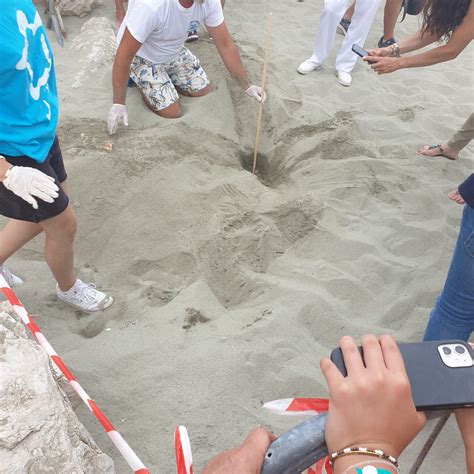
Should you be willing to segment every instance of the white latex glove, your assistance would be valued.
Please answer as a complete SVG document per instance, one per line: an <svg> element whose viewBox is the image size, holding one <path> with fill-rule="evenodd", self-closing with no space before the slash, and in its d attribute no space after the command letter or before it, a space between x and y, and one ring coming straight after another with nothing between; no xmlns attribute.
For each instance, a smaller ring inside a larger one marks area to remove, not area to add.
<svg viewBox="0 0 474 474"><path fill-rule="evenodd" d="M251 85L245 92L247 95L253 98L259 102L265 102L267 97L265 93L263 93L263 100L262 97L262 91L261 87L255 85Z"/></svg>
<svg viewBox="0 0 474 474"><path fill-rule="evenodd" d="M125 105L121 104L113 104L108 114L108 133L112 136L116 131L120 122L122 119L125 126L128 126L128 115L127 110Z"/></svg>
<svg viewBox="0 0 474 474"><path fill-rule="evenodd" d="M30 204L34 209L38 209L38 205L36 197L46 202L51 203L58 197L59 188L55 183L53 178L36 169L28 167L13 166L10 170L7 177L3 181L4 186L18 196Z"/></svg>

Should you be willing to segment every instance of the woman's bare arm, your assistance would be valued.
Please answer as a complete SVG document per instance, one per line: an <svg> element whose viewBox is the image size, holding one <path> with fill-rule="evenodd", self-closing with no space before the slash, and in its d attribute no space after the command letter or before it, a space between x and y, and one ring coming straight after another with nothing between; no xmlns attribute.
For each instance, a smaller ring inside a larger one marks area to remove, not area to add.
<svg viewBox="0 0 474 474"><path fill-rule="evenodd" d="M415 55L402 58L403 68L416 67L423 67L451 60L457 57L468 45L474 38L474 3L472 1L468 11L462 22L453 34L447 43L434 48L429 51ZM400 44L401 52L408 52L403 50Z"/></svg>
<svg viewBox="0 0 474 474"><path fill-rule="evenodd" d="M370 61L372 69L379 74L385 74L393 72L400 69L418 67L424 67L452 60L460 54L474 38L474 2L472 2L465 17L459 26L453 33L448 42L425 52L409 56L404 56L400 58L389 57L392 51L390 47L381 49L369 50L369 56L364 58L364 61ZM405 40L399 43L400 48L400 52L404 53L415 50L432 43L438 39L432 35L426 35L422 38L419 31Z"/></svg>

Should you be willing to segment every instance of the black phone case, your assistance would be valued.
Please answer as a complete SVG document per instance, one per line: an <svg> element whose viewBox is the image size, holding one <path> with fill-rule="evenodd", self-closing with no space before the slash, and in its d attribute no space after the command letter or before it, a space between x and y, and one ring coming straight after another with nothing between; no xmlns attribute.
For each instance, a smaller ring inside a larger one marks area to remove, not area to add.
<svg viewBox="0 0 474 474"><path fill-rule="evenodd" d="M358 45L354 44L353 43L352 50L353 52L359 56L362 57L368 56L368 52L363 48Z"/></svg>
<svg viewBox="0 0 474 474"><path fill-rule="evenodd" d="M441 341L410 343L402 343L398 344L404 361L411 387L414 403L418 410L435 410L474 406L474 366L457 368L446 367L438 351L439 344L449 344L454 343L464 346L473 359L473 351L468 343L458 340L450 340L448 341ZM336 348L331 355L331 359L339 369L343 375L348 376L340 348ZM363 350L359 349L363 358Z"/></svg>

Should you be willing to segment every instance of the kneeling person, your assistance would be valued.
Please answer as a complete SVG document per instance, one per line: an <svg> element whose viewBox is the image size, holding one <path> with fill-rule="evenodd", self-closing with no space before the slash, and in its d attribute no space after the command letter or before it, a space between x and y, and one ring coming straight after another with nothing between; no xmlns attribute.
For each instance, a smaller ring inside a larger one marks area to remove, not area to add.
<svg viewBox="0 0 474 474"><path fill-rule="evenodd" d="M204 23L213 39L225 66L246 93L258 101L265 100L261 88L250 84L240 58L239 52L228 31L225 23L220 0L131 0L125 17L118 34L119 45L115 58L113 69L113 104L108 116L108 129L110 134L114 134L121 119L128 126L128 117L125 105L127 86L129 75L138 86L145 102L152 111L165 118L176 118L182 116L178 93L190 97L198 97L206 95L212 89L209 80L198 59L184 46L190 25L197 22Z"/></svg>

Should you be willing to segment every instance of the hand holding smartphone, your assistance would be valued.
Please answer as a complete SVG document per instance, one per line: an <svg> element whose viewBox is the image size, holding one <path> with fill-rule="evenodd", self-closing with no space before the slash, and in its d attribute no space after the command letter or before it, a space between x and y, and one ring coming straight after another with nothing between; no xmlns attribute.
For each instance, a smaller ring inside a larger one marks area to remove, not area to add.
<svg viewBox="0 0 474 474"><path fill-rule="evenodd" d="M365 57L369 56L369 54L365 49L360 46L356 44L353 44L352 47L352 51L356 54L362 58ZM371 61L370 61L366 61L370 64L374 63Z"/></svg>
<svg viewBox="0 0 474 474"><path fill-rule="evenodd" d="M370 334L362 339L363 350L357 347L353 339L349 337L342 338L339 347L332 352L331 361L326 358L321 361L321 368L327 381L331 400L328 419L326 414L319 415L301 423L272 442L266 454L261 474L284 474L302 471L327 454L326 445L330 452L355 444L363 444L365 439L371 439L370 444L395 456L399 455L423 426L425 417L415 409L424 410L471 406L474 402L474 381L473 350L464 341L429 342L397 345L391 336L383 336L379 339Z"/></svg>
<svg viewBox="0 0 474 474"><path fill-rule="evenodd" d="M398 344L410 383L413 399L417 410L424 411L474 407L474 353L469 344L460 340L449 340L451 341L432 342L402 343ZM347 372L341 350L337 348L331 353L331 359L345 377ZM364 359L363 349L359 347L362 359Z"/></svg>

